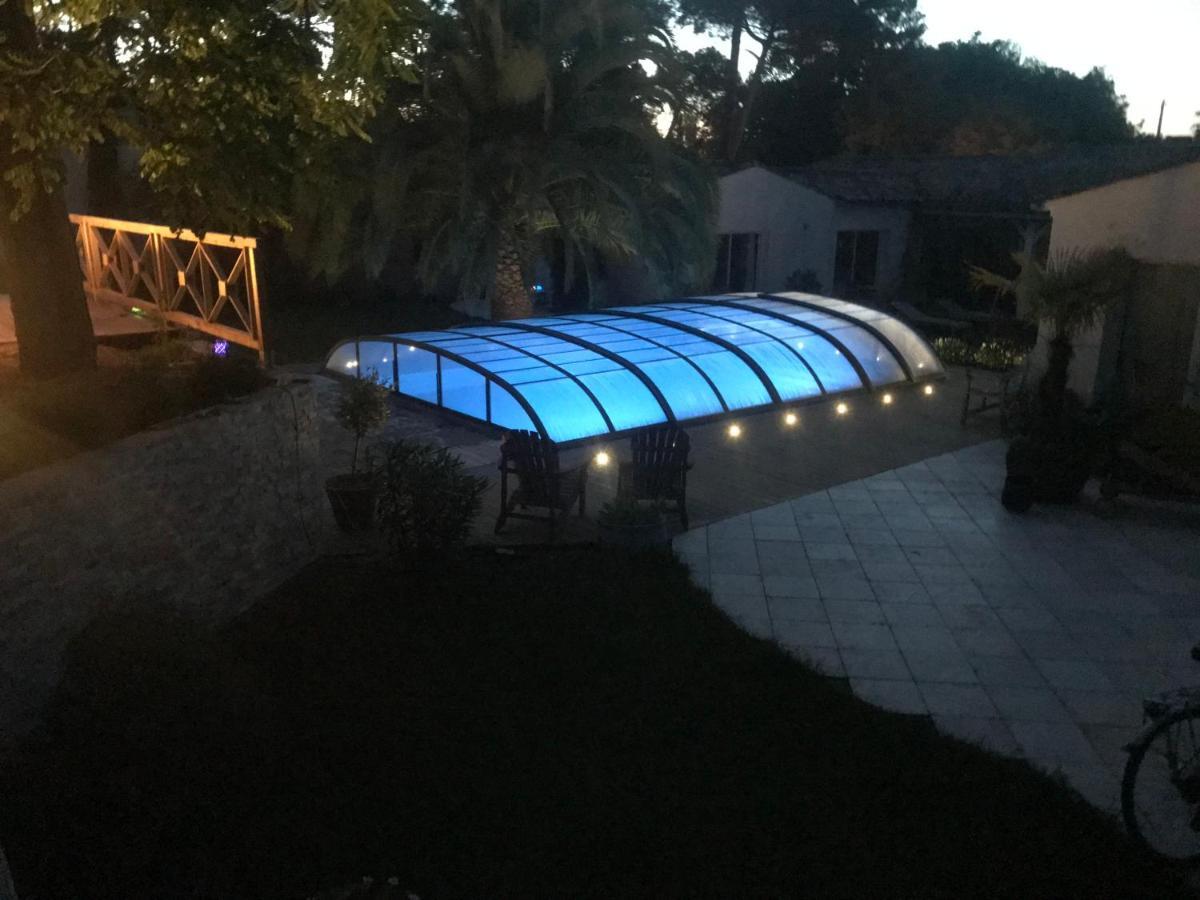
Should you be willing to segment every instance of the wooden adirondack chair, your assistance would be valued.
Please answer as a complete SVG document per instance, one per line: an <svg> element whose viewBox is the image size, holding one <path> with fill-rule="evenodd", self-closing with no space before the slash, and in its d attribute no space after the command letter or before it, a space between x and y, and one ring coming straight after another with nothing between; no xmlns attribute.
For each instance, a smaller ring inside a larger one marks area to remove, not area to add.
<svg viewBox="0 0 1200 900"><path fill-rule="evenodd" d="M531 431L514 431L507 434L501 444L501 506L495 529L497 535L509 518L547 520L553 538L559 514L567 512L577 501L581 518L586 511L586 480L588 469L586 464L569 469L561 469L556 444ZM547 509L549 516L533 515L513 510L531 508ZM509 495L509 475L516 475L517 485Z"/></svg>
<svg viewBox="0 0 1200 900"><path fill-rule="evenodd" d="M674 426L666 426L636 432L631 439L632 460L620 463L618 474L618 496L631 499L674 503L684 529L688 529L688 517L686 503L687 473L693 465L689 462L690 439L686 431Z"/></svg>

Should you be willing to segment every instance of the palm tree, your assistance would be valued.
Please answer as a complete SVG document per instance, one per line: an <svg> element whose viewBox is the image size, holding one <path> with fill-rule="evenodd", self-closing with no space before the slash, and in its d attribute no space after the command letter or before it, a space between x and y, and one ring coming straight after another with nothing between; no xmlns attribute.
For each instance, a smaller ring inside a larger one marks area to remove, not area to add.
<svg viewBox="0 0 1200 900"><path fill-rule="evenodd" d="M971 283L977 288L991 288L1016 297L1018 312L1022 317L1049 325L1050 335L1047 369L1039 390L1045 422L1056 426L1061 420L1066 397L1070 363L1074 353L1074 341L1082 334L1097 325L1111 306L1127 294L1134 269L1134 260L1125 250L1118 248L1084 250L1075 249L1058 253L1044 266L1028 255L1013 254L1021 272L1014 278L1007 278L977 267L970 269Z"/></svg>
<svg viewBox="0 0 1200 900"><path fill-rule="evenodd" d="M710 275L715 253L716 182L709 169L670 145L654 128L654 113L669 102L661 78L647 74L642 62L665 67L674 59L668 35L645 16L645 5L623 0L458 0L446 15L430 20L422 84L413 87L375 138L373 191L364 214L349 219L358 249L380 266L398 230L408 231L421 241L420 274L430 289L452 278L462 298L488 297L493 318L517 318L531 313L530 273L534 259L562 255L568 285L582 279L591 303L598 301L598 272L606 262L638 264L657 290L665 294L702 285ZM304 229L308 258L344 260L344 255L315 252L312 233Z"/></svg>
<svg viewBox="0 0 1200 900"><path fill-rule="evenodd" d="M1098 450L1094 424L1067 409L1069 367L1077 337L1100 322L1108 307L1128 293L1134 270L1133 259L1122 249L1062 252L1043 266L1029 256L1015 255L1021 271L1013 280L975 267L970 274L975 287L990 287L1016 296L1019 314L1047 325L1051 334L1047 370L1040 383L1034 413L1024 433L1013 440L1006 455L1007 475L1001 499L1006 508L1017 513L1027 510L1034 501L1070 502L1078 496L1094 466Z"/></svg>

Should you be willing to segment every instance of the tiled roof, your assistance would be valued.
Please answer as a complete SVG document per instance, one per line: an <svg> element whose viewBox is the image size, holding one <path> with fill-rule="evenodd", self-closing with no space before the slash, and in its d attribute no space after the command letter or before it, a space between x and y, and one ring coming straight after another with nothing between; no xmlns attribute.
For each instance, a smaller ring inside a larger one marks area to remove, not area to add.
<svg viewBox="0 0 1200 900"><path fill-rule="evenodd" d="M1121 145L1080 147L1051 152L1002 156L899 158L842 158L790 169L775 169L778 173L820 193L845 202L967 210L1027 212L1044 201L1200 160L1200 141L1142 140Z"/></svg>

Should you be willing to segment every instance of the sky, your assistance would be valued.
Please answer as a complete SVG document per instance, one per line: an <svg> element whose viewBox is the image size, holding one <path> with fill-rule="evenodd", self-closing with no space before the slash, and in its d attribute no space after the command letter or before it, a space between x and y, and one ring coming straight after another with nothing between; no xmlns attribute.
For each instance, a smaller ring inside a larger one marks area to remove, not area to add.
<svg viewBox="0 0 1200 900"><path fill-rule="evenodd" d="M1004 39L1018 43L1025 56L1083 75L1096 66L1103 67L1129 102L1129 120L1151 134L1156 130L1160 104L1165 98L1164 134L1190 134L1200 107L1200 0L1142 0L1128 5L1111 0L919 0L927 25L926 41L930 43L969 39L978 30L985 41ZM680 44L690 49L719 42L687 31L678 35ZM745 70L754 62L746 53L741 64Z"/></svg>

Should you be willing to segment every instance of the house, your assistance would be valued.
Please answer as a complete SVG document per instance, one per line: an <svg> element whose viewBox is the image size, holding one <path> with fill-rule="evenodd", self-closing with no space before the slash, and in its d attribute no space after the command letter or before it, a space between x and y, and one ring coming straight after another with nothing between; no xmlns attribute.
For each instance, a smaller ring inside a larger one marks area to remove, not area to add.
<svg viewBox="0 0 1200 900"><path fill-rule="evenodd" d="M1120 382L1145 402L1184 403L1200 410L1200 156L1194 161L1056 197L1044 204L1053 221L1050 254L1120 246L1140 262L1132 295L1121 307L1109 310L1103 323L1076 340L1070 386L1086 399L1097 399Z"/></svg>
<svg viewBox="0 0 1200 900"><path fill-rule="evenodd" d="M1044 251L1053 213L1046 201L1200 159L1200 144L1190 141L1147 141L1104 147L1077 147L1052 152L1002 156L832 160L799 168L775 169L753 164L723 177L720 185L719 246L714 289L770 291L790 287L867 300L961 298L967 292L966 265L1005 268L1013 251Z"/></svg>

